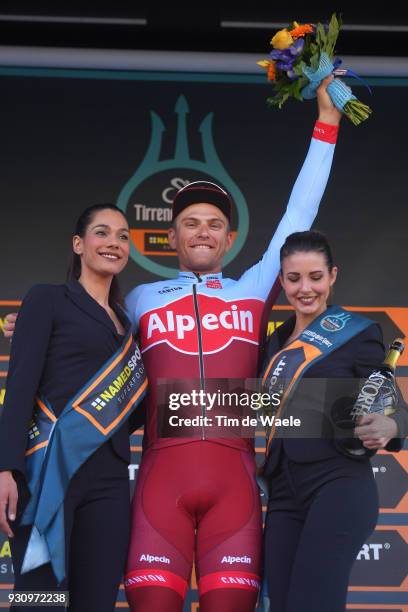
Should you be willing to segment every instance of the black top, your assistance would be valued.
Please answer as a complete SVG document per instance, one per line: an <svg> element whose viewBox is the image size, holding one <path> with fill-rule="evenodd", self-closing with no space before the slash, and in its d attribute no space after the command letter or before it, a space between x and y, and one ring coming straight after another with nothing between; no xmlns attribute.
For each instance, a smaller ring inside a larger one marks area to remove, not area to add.
<svg viewBox="0 0 408 612"><path fill-rule="evenodd" d="M306 428L308 439L302 438L302 428L299 435L292 427L289 433L273 438L264 473L271 474L278 464L280 455L283 449L290 459L299 462L310 462L338 455L333 439L332 424L329 417L330 411L340 394L344 397L348 397L348 392L357 391L358 385L352 379L365 379L382 363L385 353L381 328L375 322L350 340L308 369L298 385L290 404L289 413L302 419L307 412ZM267 343L264 364L264 371L273 356L282 348L294 329L296 319L294 315L275 331ZM401 410L390 417L397 421L399 438L390 441L386 450L399 451L402 445L402 440L408 433L408 412L403 404Z"/></svg>
<svg viewBox="0 0 408 612"><path fill-rule="evenodd" d="M112 320L107 313L85 290L78 281L71 281L64 285L37 285L30 290L24 300L19 312L13 337L3 413L0 423L0 470L12 470L24 473L24 458L27 440L27 433L36 395L40 394L48 400L57 416L61 413L66 404L89 380L118 349L122 343L124 337L119 335ZM130 463L129 434L143 422L142 410L138 407L132 417L110 439L116 453L125 461ZM122 309L117 305L111 305L127 333L131 324Z"/></svg>

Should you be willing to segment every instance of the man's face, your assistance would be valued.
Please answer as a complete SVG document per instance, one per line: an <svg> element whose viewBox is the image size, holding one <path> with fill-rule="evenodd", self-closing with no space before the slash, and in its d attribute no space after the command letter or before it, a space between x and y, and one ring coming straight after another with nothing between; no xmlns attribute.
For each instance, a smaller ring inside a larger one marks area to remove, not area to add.
<svg viewBox="0 0 408 612"><path fill-rule="evenodd" d="M216 273L221 270L223 258L232 245L232 235L229 229L229 224L227 219L220 209L212 204L198 203L186 207L176 218L174 227L169 229L169 245L177 251L181 270L203 274Z"/></svg>

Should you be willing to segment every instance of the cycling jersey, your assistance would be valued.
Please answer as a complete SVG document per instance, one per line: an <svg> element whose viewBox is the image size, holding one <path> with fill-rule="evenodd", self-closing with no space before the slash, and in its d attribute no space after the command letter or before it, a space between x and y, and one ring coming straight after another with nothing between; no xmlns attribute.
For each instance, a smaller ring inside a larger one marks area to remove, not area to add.
<svg viewBox="0 0 408 612"><path fill-rule="evenodd" d="M191 437L162 437L158 432L158 379L200 380L203 388L205 380L220 379L256 378L259 348L264 333L268 310L278 291L273 291L280 267L279 250L288 234L310 228L315 216L328 179L334 150L329 127L317 122L309 151L291 194L287 209L273 236L268 248L262 259L243 274L238 281L223 277L222 273L199 276L191 272L180 272L178 278L139 285L126 298L128 313L138 334L149 381L149 390L144 445L156 448L207 438L206 427L201 425ZM248 439L230 438L216 441L242 449L248 448Z"/></svg>

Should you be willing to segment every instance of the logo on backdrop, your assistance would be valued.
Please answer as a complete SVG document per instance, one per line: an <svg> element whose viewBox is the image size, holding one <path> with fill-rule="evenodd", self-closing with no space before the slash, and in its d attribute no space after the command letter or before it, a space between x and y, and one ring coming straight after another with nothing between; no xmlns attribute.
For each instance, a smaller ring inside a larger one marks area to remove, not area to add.
<svg viewBox="0 0 408 612"><path fill-rule="evenodd" d="M362 547L357 556L350 578L350 587L361 587L364 585L368 591L370 587L391 587L395 590L404 589L404 585L407 578L407 565L405 561L407 557L408 544L403 536L403 527L401 536L397 527L391 527L383 530L376 530Z"/></svg>
<svg viewBox="0 0 408 612"><path fill-rule="evenodd" d="M380 502L380 507L384 509L391 509L405 513L408 507L404 500L408 487L408 455L404 452L397 458L392 454L377 454L371 460L373 474L377 484Z"/></svg>
<svg viewBox="0 0 408 612"><path fill-rule="evenodd" d="M172 219L172 202L177 190L193 181L206 180L217 183L230 192L235 203L231 226L235 238L233 246L224 260L225 264L233 260L244 245L248 233L249 221L247 204L241 191L227 171L217 153L212 134L213 112L206 115L200 125L202 160L194 159L190 156L187 120L189 109L186 99L182 95L178 98L175 108L177 126L173 158L160 159L161 155L163 136L166 128L161 119L155 112L151 111L152 128L150 142L143 160L121 191L118 197L117 204L126 214L131 230L131 256L136 263L152 273L164 277L177 277L178 264L175 251L170 248L167 238L167 231Z"/></svg>
<svg viewBox="0 0 408 612"><path fill-rule="evenodd" d="M0 582L3 583L4 582L9 583L13 582L13 570L11 554L11 550L9 541L2 535L0 535Z"/></svg>

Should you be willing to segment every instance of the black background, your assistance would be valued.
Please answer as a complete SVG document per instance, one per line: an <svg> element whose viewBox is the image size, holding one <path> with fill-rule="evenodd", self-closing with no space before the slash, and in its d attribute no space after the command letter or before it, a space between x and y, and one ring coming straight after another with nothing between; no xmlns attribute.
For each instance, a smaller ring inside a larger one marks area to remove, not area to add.
<svg viewBox="0 0 408 612"><path fill-rule="evenodd" d="M74 220L83 208L96 202L115 201L123 186L142 160L150 140L150 109L158 113L168 128L164 138L163 157L170 157L173 151L176 126L175 104L180 94L185 94L190 108L188 118L192 157L201 156L198 125L209 112L214 112L213 134L216 148L224 165L245 196L250 211L250 232L245 247L224 272L234 278L261 256L284 210L291 188L306 152L316 112L314 102L302 103L289 102L282 111L267 109L265 99L270 92L268 85L225 83L150 82L124 80L3 77L0 104L0 185L1 201L0 242L2 269L0 299L18 299L36 282L60 282L64 277ZM408 224L405 183L407 162L405 112L408 105L408 88L376 86L371 101L375 114L364 124L356 128L343 118L332 172L315 226L328 234L340 272L334 295L339 303L360 306L405 306L407 301L405 243ZM121 279L125 292L140 282L152 279L152 275L131 262ZM367 101L368 92L358 86L355 92Z"/></svg>

